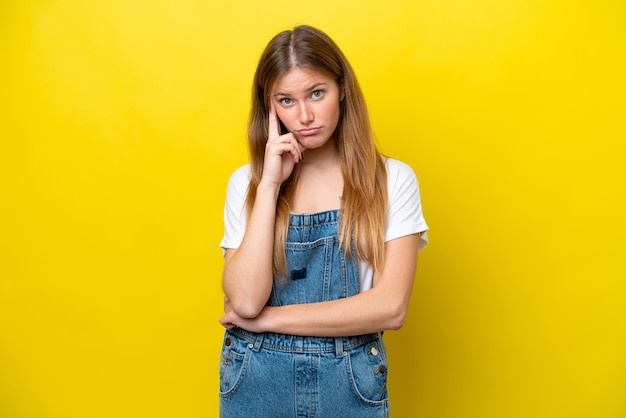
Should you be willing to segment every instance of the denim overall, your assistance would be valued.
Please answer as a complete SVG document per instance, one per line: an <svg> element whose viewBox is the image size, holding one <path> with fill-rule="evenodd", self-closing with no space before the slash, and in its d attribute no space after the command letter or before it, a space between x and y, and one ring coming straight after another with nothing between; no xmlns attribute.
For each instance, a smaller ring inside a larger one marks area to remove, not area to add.
<svg viewBox="0 0 626 418"><path fill-rule="evenodd" d="M387 363L385 350L380 333L348 337L304 337L274 333L252 333L237 327L225 332L221 355L220 372L220 417L225 418L291 418L295 417L338 418L351 418L388 417L387 374ZM288 276L284 284L274 284L268 305L275 306L325 301L348 297L358 293L360 284L357 260L347 258L339 245L337 230L339 211L333 210L314 214L291 215L286 245Z"/></svg>

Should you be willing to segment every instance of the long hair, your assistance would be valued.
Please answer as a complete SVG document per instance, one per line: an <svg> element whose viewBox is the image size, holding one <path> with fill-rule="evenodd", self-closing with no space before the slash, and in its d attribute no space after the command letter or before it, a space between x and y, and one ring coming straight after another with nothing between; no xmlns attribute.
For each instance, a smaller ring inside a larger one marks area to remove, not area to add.
<svg viewBox="0 0 626 418"><path fill-rule="evenodd" d="M365 260L377 271L382 265L384 254L384 241L387 212L387 175L383 158L377 149L374 140L365 100L354 73L348 61L333 40L321 31L309 26L298 26L291 30L281 32L272 39L263 52L254 76L252 104L248 130L251 176L246 202L248 217L255 202L257 187L261 181L268 130L270 106L270 92L277 79L286 72L296 67L314 70L334 79L345 95L340 105L340 117L333 139L344 181L342 203L340 214L339 238L342 249L349 256ZM293 173L281 186L277 203L274 244L274 267L277 277L284 277L287 269L286 262L285 243L290 214L290 204L299 175L299 164L295 165Z"/></svg>

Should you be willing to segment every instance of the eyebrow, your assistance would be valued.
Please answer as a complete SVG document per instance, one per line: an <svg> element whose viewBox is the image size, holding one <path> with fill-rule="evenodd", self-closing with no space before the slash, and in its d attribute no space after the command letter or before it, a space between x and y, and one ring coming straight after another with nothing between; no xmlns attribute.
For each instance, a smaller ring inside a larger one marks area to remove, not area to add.
<svg viewBox="0 0 626 418"><path fill-rule="evenodd" d="M321 83L317 83L306 89L306 92L311 92L317 90L321 87L324 87L328 84L325 82L319 82ZM290 93L276 92L278 93L273 94L273 97L280 96L288 96L292 94Z"/></svg>

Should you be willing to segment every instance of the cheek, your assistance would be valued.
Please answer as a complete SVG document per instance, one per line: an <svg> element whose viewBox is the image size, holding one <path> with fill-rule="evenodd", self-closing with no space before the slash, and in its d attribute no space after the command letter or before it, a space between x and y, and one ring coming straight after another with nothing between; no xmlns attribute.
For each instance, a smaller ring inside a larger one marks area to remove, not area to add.
<svg viewBox="0 0 626 418"><path fill-rule="evenodd" d="M276 110L277 117L282 121L285 121L286 117L286 113L285 112L280 110Z"/></svg>
<svg viewBox="0 0 626 418"><path fill-rule="evenodd" d="M291 123L291 117L289 112L282 109L282 111L277 110L276 112L278 117L279 121L281 121L288 129Z"/></svg>
<svg viewBox="0 0 626 418"><path fill-rule="evenodd" d="M340 117L340 107L338 103L337 105L327 109L326 115L329 120L338 121Z"/></svg>

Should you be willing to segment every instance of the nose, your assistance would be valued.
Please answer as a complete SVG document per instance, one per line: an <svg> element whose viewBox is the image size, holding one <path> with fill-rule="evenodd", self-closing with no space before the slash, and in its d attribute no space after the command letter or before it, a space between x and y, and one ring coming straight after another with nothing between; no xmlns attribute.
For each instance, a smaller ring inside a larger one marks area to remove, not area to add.
<svg viewBox="0 0 626 418"><path fill-rule="evenodd" d="M304 125L310 124L314 119L314 115L313 111L311 107L308 103L304 102L300 105L299 114L299 122Z"/></svg>

